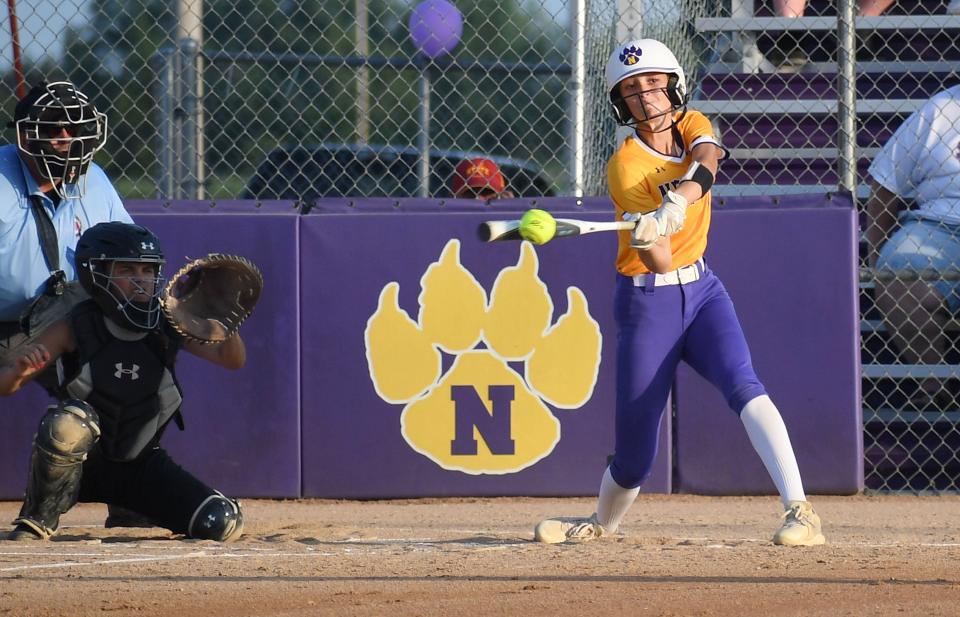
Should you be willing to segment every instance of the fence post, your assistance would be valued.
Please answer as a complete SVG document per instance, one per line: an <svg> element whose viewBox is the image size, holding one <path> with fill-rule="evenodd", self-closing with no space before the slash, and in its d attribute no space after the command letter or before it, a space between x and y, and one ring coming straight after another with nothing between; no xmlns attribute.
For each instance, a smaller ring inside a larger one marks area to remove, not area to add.
<svg viewBox="0 0 960 617"><path fill-rule="evenodd" d="M585 91L586 69L585 49L586 45L586 0L576 0L571 15L571 36L572 40L571 75L569 86L571 107L569 117L571 117L569 150L570 156L569 164L570 186L573 197L582 197L584 193L584 162L586 138L585 113L586 106Z"/></svg>
<svg viewBox="0 0 960 617"><path fill-rule="evenodd" d="M856 50L855 5L854 0L840 0L838 7L838 73L837 77L838 103L838 121L840 129L838 139L838 166L839 188L850 192L856 207L857 175L856 136L856 78L855 55Z"/></svg>
<svg viewBox="0 0 960 617"><path fill-rule="evenodd" d="M419 118L420 124L417 143L420 154L419 167L420 186L419 196L423 198L430 197L429 184L431 167L430 158L430 108L431 82L426 58L420 57L418 61L421 69L419 84L420 105L419 110Z"/></svg>
<svg viewBox="0 0 960 617"><path fill-rule="evenodd" d="M200 159L202 155L200 137L200 115L201 103L198 90L198 63L200 52L198 43L193 39L181 39L178 43L178 52L180 69L177 75L179 86L175 89L178 96L174 119L179 126L180 139L179 144L178 176L176 185L177 199L202 199Z"/></svg>
<svg viewBox="0 0 960 617"><path fill-rule="evenodd" d="M156 197L160 199L174 199L176 180L175 166L177 159L178 146L174 118L176 76L178 72L177 62L179 55L171 48L164 48L153 56L151 63L157 76L155 99L158 103L159 117L158 121L160 142L158 146L158 174L156 180Z"/></svg>
<svg viewBox="0 0 960 617"><path fill-rule="evenodd" d="M156 182L160 199L203 199L202 176L201 102L197 87L197 70L200 52L198 43L191 39L181 39L176 49L165 48L154 59L154 65L159 75L156 98L159 102L160 119L159 176Z"/></svg>

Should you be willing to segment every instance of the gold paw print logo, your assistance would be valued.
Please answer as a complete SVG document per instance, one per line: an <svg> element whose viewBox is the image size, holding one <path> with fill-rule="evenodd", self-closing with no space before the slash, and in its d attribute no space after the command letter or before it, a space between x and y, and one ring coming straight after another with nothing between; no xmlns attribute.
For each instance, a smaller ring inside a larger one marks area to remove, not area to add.
<svg viewBox="0 0 960 617"><path fill-rule="evenodd" d="M450 239L437 261L428 266L420 281L419 313L415 321L398 305L399 283L391 282L383 287L375 313L369 318L365 333L366 355L371 379L378 395L389 404L405 404L401 416L401 433L411 447L443 468L473 474L504 474L518 471L549 455L560 439L560 424L545 403L567 409L578 408L590 399L598 376L602 338L597 322L590 316L586 299L579 288L567 288L567 312L552 323L554 307L547 288L538 276L539 262L532 244L522 243L517 265L503 269L496 278L488 300L486 291L460 261L460 242ZM455 357L444 375L444 354ZM523 362L522 376L509 363Z"/></svg>

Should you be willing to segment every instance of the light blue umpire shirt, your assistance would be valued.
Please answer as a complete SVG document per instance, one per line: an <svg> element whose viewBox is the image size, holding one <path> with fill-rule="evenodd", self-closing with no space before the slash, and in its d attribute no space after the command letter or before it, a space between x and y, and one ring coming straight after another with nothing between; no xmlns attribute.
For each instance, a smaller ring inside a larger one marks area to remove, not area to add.
<svg viewBox="0 0 960 617"><path fill-rule="evenodd" d="M15 144L0 147L0 321L16 321L31 299L41 293L50 273L43 254L29 195L39 195L57 231L61 267L68 280L77 280L74 257L77 242L84 231L97 223L113 221L132 223L132 219L125 209L117 192L101 167L92 162L86 174L86 184L83 197L63 198L56 210L52 201L38 189L38 184L19 155Z"/></svg>

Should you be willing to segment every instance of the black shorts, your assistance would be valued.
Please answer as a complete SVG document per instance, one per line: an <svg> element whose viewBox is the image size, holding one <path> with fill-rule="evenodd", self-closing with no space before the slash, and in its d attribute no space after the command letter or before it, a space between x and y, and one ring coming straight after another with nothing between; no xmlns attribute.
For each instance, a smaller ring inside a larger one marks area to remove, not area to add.
<svg viewBox="0 0 960 617"><path fill-rule="evenodd" d="M177 464L161 447L146 450L135 460L124 462L112 461L105 458L99 446L95 446L83 464L79 502L97 502L117 505L134 511L149 518L158 525L180 534L186 534L192 516L203 501L216 492Z"/></svg>

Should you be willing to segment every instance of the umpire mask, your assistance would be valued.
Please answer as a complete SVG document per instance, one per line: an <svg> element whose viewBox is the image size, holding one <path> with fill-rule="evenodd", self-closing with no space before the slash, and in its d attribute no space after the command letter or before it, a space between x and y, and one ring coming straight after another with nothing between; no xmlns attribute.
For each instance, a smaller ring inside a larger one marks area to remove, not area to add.
<svg viewBox="0 0 960 617"><path fill-rule="evenodd" d="M107 133L107 116L97 111L86 95L78 91L72 83L63 81L50 83L41 82L16 104L13 125L16 130L18 151L33 162L34 168L42 178L52 183L60 197L83 197L87 171L95 153L103 147Z"/></svg>

